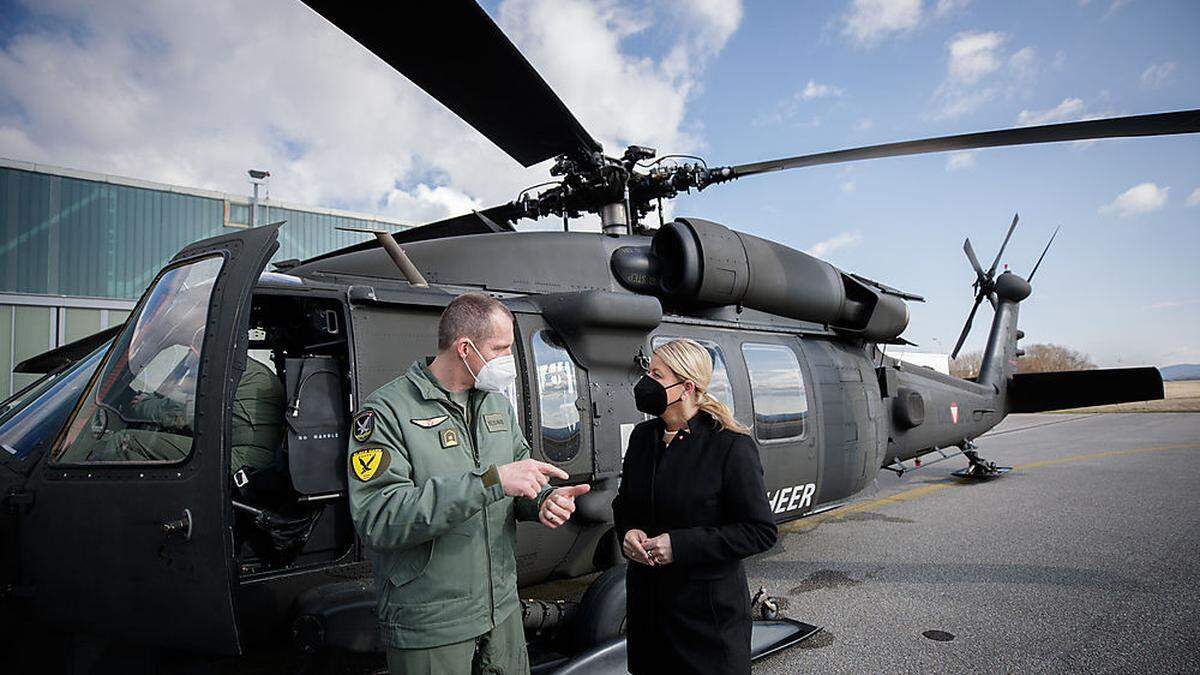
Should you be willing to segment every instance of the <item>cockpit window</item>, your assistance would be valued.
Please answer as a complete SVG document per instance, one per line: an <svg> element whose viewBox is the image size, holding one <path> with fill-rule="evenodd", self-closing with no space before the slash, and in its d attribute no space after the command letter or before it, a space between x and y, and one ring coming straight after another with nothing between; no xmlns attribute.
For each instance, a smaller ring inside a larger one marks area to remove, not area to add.
<svg viewBox="0 0 1200 675"><path fill-rule="evenodd" d="M97 376L93 378L53 456L56 463L169 463L184 460L191 452L197 380L211 295L224 258L210 257L173 267L163 272L109 352Z"/></svg>

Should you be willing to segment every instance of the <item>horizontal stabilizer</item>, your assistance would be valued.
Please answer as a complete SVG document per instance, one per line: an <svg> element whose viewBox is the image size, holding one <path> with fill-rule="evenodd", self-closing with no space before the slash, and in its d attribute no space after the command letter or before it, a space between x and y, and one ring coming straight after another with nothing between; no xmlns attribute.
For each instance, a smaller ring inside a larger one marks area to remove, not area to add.
<svg viewBox="0 0 1200 675"><path fill-rule="evenodd" d="M1014 376L1008 389L1009 413L1025 413L1161 399L1164 395L1161 375L1155 367L1031 373L1019 373Z"/></svg>
<svg viewBox="0 0 1200 675"><path fill-rule="evenodd" d="M13 368L13 373L44 374L70 365L82 359L116 336L125 325L121 324L106 329L22 361Z"/></svg>

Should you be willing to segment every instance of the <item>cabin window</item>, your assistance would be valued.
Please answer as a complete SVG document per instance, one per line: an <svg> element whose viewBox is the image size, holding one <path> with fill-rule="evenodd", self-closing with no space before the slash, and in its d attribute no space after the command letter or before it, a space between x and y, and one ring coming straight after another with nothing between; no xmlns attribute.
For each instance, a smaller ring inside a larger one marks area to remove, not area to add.
<svg viewBox="0 0 1200 675"><path fill-rule="evenodd" d="M713 374L708 390L708 394L727 406L731 411L735 411L733 394L724 356L720 347L714 342L700 339L686 338L695 341L707 350L713 362ZM681 339L681 336L657 336L652 339L652 349L656 349L674 339Z"/></svg>
<svg viewBox="0 0 1200 675"><path fill-rule="evenodd" d="M580 413L577 403L579 396L575 365L566 349L552 331L542 330L533 336L533 359L536 371L536 380L540 414L540 432L544 457L550 461L562 463L572 459L578 454L581 444Z"/></svg>
<svg viewBox="0 0 1200 675"><path fill-rule="evenodd" d="M172 267L163 272L149 291L106 356L99 373L94 376L54 454L55 463L176 463L189 456L192 448L197 378L204 344L211 293L224 261L219 257L210 257Z"/></svg>
<svg viewBox="0 0 1200 675"><path fill-rule="evenodd" d="M756 438L761 441L775 441L800 438L806 434L808 407L804 384L797 356L792 349L784 345L746 343L741 347L749 375L754 413L754 430Z"/></svg>

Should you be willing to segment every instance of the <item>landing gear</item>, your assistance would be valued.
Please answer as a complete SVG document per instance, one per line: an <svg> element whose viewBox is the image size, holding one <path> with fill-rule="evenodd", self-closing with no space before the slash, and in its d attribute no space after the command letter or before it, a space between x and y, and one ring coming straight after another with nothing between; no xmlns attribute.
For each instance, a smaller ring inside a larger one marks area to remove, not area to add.
<svg viewBox="0 0 1200 675"><path fill-rule="evenodd" d="M969 463L965 469L953 472L950 474L958 478L984 480L994 478L1011 471L1012 467L997 466L995 463L980 457L977 452L977 446L967 440L961 447L963 456L967 458Z"/></svg>

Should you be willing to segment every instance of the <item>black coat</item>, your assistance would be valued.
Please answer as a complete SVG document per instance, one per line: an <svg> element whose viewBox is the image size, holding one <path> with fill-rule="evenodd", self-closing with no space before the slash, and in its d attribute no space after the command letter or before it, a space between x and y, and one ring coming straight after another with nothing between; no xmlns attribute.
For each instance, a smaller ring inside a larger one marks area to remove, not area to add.
<svg viewBox="0 0 1200 675"><path fill-rule="evenodd" d="M630 561L626 580L628 665L631 673L750 673L750 595L741 559L772 548L778 534L765 492L761 466L756 447L748 436L725 430L718 431L710 415L701 411L690 420L688 430L681 430L668 446L663 443L664 423L658 418L637 425L630 436L620 487L613 504L616 532L621 541L630 529L642 529L650 537L669 532L674 562L658 568Z"/></svg>

